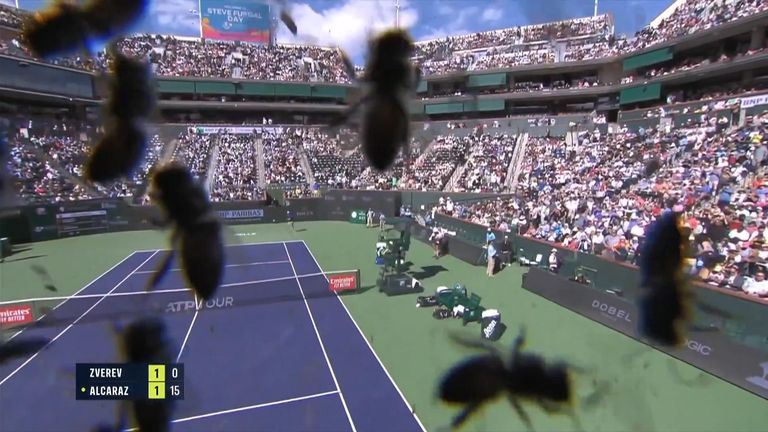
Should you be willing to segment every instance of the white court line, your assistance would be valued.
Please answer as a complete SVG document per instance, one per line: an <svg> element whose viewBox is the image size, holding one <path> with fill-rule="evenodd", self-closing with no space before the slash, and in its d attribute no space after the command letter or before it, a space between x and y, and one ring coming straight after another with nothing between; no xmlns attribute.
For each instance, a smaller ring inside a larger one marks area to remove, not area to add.
<svg viewBox="0 0 768 432"><path fill-rule="evenodd" d="M198 316L200 309L200 303L198 303L198 298L195 293L194 297L195 305L196 305L195 312L192 319L178 354L176 358L176 363L179 363L179 360L187 343L188 339L190 335L194 324Z"/></svg>
<svg viewBox="0 0 768 432"><path fill-rule="evenodd" d="M155 290L145 291L147 290L138 291L124 292L108 294L94 294L82 295L75 297L70 296L67 299L77 298L78 299L115 297L156 294L190 291L192 288L178 288L176 289ZM239 282L226 284L222 284L218 287L228 287L248 285L288 280L295 280L296 276L283 277L267 279ZM61 299L61 297L50 297L46 298L37 298L22 300L17 300L6 302L0 302L0 306L19 303L38 301L49 301ZM324 273L313 273L300 276L301 277L318 276Z"/></svg>
<svg viewBox="0 0 768 432"><path fill-rule="evenodd" d="M106 296L99 300L81 315L73 322L52 339L43 347L18 367L0 382L0 386L7 381L18 372L44 350L63 335L106 298ZM133 275L135 271L147 262L159 252L156 251L124 278L113 287L107 294L107 296L112 293L126 281L129 277Z"/></svg>
<svg viewBox="0 0 768 432"><path fill-rule="evenodd" d="M316 324L312 312L305 295L299 278L297 274L289 252L287 248L287 244L283 244L286 251L288 258L291 263L292 270L299 288L312 324L315 333L318 340L335 385L338 392L345 412L351 426L353 432L357 431L346 403L343 393L342 393L337 379Z"/></svg>
<svg viewBox="0 0 768 432"><path fill-rule="evenodd" d="M116 264L114 265L73 294L63 301L55 306L52 310L55 310L62 305L67 301L73 297L77 296L81 292L92 285L97 281L129 259L138 252L133 252L127 256ZM25 327L10 337L8 340L12 339L21 333L29 327ZM35 299L30 300L19 300L18 302L28 302L35 301ZM35 320L38 321L45 317L45 313ZM18 301L13 301L15 303Z"/></svg>
<svg viewBox="0 0 768 432"><path fill-rule="evenodd" d="M406 405L412 413L415 419L421 428L423 432L427 432L427 430L400 389L383 363L373 348L341 298L336 292L336 297L343 307L355 326L372 353ZM320 271L319 275L323 275L327 279L323 270L313 253L304 240L301 240L307 250L314 261L317 267ZM311 274L301 276L310 276Z"/></svg>
<svg viewBox="0 0 768 432"><path fill-rule="evenodd" d="M340 393L337 391L327 391L329 392L320 393L278 401L259 404L237 408L221 411L174 420L171 423L179 423L211 417L226 414L273 406L312 399ZM126 432L138 431L138 428L133 428L131 429L127 429Z"/></svg>
<svg viewBox="0 0 768 432"><path fill-rule="evenodd" d="M253 266L260 265L267 265L274 264L287 263L290 261L286 260L280 260L278 261L271 261L257 262L238 264L233 264L225 265L226 268L239 267ZM144 270L138 271L134 274L142 274L155 273L157 270ZM168 270L171 271L178 272L183 270L180 268L176 268Z"/></svg>
<svg viewBox="0 0 768 432"><path fill-rule="evenodd" d="M295 243L302 242L302 240L288 240L284 241L278 241L258 242L244 243L240 243L225 245L225 247L237 247L242 246L263 245L276 244ZM160 252L168 251L168 249L151 249L147 250L141 250L135 251L135 253L142 252L153 252L162 251Z"/></svg>

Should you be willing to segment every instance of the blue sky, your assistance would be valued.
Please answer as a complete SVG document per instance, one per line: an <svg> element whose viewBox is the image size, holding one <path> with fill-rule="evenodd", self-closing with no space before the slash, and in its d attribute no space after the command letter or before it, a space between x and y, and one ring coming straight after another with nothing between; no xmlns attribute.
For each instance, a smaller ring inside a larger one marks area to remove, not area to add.
<svg viewBox="0 0 768 432"><path fill-rule="evenodd" d="M415 39L420 40L446 36L592 15L595 0L401 0L401 23L409 28ZM299 27L299 35L295 38L282 28L277 37L282 42L310 43L328 46L340 46L349 52L357 64L362 62L366 39L369 34L392 25L395 17L394 0L289 0L291 12ZM136 26L136 31L199 37L199 0L152 0L150 10L141 23ZM598 14L609 12L614 15L617 33L631 34L646 25L671 4L673 0L599 0ZM18 0L22 9L40 9L48 3L43 0ZM227 0L207 0L207 4L227 3ZM0 3L15 4L15 0L0 0Z"/></svg>

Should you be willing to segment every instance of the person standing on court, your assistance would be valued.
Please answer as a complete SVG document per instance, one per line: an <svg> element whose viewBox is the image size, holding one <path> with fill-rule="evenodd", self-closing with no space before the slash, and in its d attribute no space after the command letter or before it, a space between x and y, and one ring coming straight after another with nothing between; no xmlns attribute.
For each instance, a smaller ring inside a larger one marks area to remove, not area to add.
<svg viewBox="0 0 768 432"><path fill-rule="evenodd" d="M367 214L367 227L369 228L373 227L373 222L374 212L369 207Z"/></svg>
<svg viewBox="0 0 768 432"><path fill-rule="evenodd" d="M289 222L291 229L295 231L294 224L293 215L291 211L289 210L286 211L287 221Z"/></svg>
<svg viewBox="0 0 768 432"><path fill-rule="evenodd" d="M385 224L386 218L384 213L382 212L381 212L379 217L379 221L380 231L384 231Z"/></svg>
<svg viewBox="0 0 768 432"><path fill-rule="evenodd" d="M492 231L491 227L488 227L487 229L486 242L492 242L496 240L495 234Z"/></svg>
<svg viewBox="0 0 768 432"><path fill-rule="evenodd" d="M501 246L501 254L500 258L501 260L500 265L503 266L511 265L512 244L510 240L508 235L504 235L504 240Z"/></svg>
<svg viewBox="0 0 768 432"><path fill-rule="evenodd" d="M548 259L549 265L549 270L553 273L558 273L558 272L560 265L560 261L558 256L557 253L558 252L556 248L553 248L550 255Z"/></svg>
<svg viewBox="0 0 768 432"><path fill-rule="evenodd" d="M494 273L495 265L495 261L497 252L491 240L487 240L487 253L488 261L487 272L487 276L493 277Z"/></svg>

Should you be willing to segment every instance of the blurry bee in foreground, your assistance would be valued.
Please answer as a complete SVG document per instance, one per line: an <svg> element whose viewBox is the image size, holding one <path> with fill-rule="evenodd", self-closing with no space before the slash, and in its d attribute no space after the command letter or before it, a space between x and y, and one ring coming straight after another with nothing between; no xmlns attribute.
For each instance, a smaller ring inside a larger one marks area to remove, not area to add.
<svg viewBox="0 0 768 432"><path fill-rule="evenodd" d="M45 10L36 13L25 22L22 33L22 39L27 47L31 49L36 56L44 58L65 54L88 47L89 40L93 38L102 40L110 38L123 31L142 16L148 4L148 0L92 0L82 8L74 4L60 0L55 2Z"/></svg>
<svg viewBox="0 0 768 432"><path fill-rule="evenodd" d="M688 290L686 277L683 273L684 255L689 245L688 238L680 226L679 215L673 212L665 212L649 228L646 233L646 238L642 246L639 260L641 277L640 286L644 293L639 300L640 317L639 322L639 333L654 342L669 346L679 346L685 341L684 328L690 318L689 305L694 297Z"/></svg>
<svg viewBox="0 0 768 432"><path fill-rule="evenodd" d="M80 8L76 5L58 0L42 11L35 12L23 25L21 37L22 43L30 49L35 56L43 59L58 55L66 54L72 51L76 51L85 47L88 39L88 26L82 15Z"/></svg>
<svg viewBox="0 0 768 432"><path fill-rule="evenodd" d="M525 341L525 332L523 328L514 343L511 359L505 360L500 352L493 347L477 342L464 341L456 339L458 343L469 347L487 350L488 354L471 357L455 366L444 375L439 386L439 396L444 402L462 404L466 406L453 420L451 426L455 428L460 426L476 411L484 404L505 393L516 412L529 429L533 428L529 417L520 404L520 399L526 399L537 404L548 413L567 412L573 400L573 388L569 367L566 363L547 363L545 359L535 354L528 354L521 351Z"/></svg>
<svg viewBox="0 0 768 432"><path fill-rule="evenodd" d="M166 331L166 326L163 320L159 318L144 318L133 322L120 332L120 348L127 363L149 363L166 364L175 362L172 350L172 346ZM175 406L175 402L171 400L139 400L131 402L133 416L137 427L140 432L165 432L169 430L173 413Z"/></svg>
<svg viewBox="0 0 768 432"><path fill-rule="evenodd" d="M49 345L51 339L38 337L28 337L30 338L15 339L4 341L0 341L0 365L14 358L20 357L36 353Z"/></svg>
<svg viewBox="0 0 768 432"><path fill-rule="evenodd" d="M113 53L114 61L113 65L114 73L111 84L110 96L106 106L108 121L106 133L93 149L85 165L85 176L88 180L101 183L111 181L129 175L140 162L146 148L147 136L143 123L151 114L155 108L156 98L151 78L149 64L124 56L114 48Z"/></svg>
<svg viewBox="0 0 768 432"><path fill-rule="evenodd" d="M361 80L368 88L366 94L330 125L335 126L345 123L356 110L362 109L361 132L362 148L371 166L380 172L391 166L399 150L406 153L408 149L410 122L407 102L420 78L420 71L412 65L410 58L415 48L411 39L405 31L398 29L392 29L377 36L369 44L369 56L364 75ZM353 64L345 54L341 52L348 75L353 78L356 76Z"/></svg>
<svg viewBox="0 0 768 432"><path fill-rule="evenodd" d="M170 250L151 279L149 288L154 288L169 270L175 247L178 242L181 266L188 281L197 296L207 300L211 298L221 282L224 266L224 249L221 223L214 212L205 191L200 183L195 180L187 168L174 162L159 168L153 173L150 188L150 196L164 212L166 217L166 224L171 224L173 228Z"/></svg>

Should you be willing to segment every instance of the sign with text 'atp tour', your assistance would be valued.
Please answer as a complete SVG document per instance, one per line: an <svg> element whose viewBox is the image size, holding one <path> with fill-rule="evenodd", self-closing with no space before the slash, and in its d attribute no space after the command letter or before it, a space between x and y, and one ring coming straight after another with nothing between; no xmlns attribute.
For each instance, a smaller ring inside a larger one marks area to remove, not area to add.
<svg viewBox="0 0 768 432"><path fill-rule="evenodd" d="M201 19L202 37L207 39L239 41L261 43L268 43L270 39L270 9L268 4L263 3L252 0L201 0Z"/></svg>

